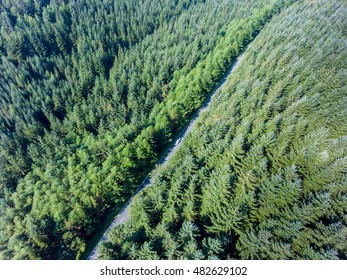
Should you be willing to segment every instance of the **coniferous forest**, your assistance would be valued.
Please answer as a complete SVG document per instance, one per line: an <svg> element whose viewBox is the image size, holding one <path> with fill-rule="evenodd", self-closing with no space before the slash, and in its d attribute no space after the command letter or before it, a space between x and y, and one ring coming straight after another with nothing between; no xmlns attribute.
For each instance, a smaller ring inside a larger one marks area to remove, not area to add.
<svg viewBox="0 0 347 280"><path fill-rule="evenodd" d="M183 142L181 148L168 164L158 169L153 176L153 185L141 193L133 205L130 221L113 229L108 241L103 243L101 252L105 259L347 259L347 253L347 141L346 32L346 1L312 1L299 1L272 19L249 46L242 61L223 89L212 102L208 112L201 117L198 124Z"/></svg>
<svg viewBox="0 0 347 280"><path fill-rule="evenodd" d="M108 259L347 259L347 49L347 3L342 0L103 0L2 0L0 4L0 259L79 259L84 257L107 217L124 205L231 67L244 51L244 56L226 83L172 158L152 171L152 185L139 193L132 204L129 221L114 228L108 239L99 246L101 258Z"/></svg>

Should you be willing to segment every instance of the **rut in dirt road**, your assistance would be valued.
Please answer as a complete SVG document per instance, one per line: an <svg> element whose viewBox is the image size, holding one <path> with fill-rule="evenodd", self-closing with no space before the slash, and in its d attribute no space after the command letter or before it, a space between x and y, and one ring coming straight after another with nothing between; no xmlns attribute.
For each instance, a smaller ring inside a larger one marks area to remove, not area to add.
<svg viewBox="0 0 347 280"><path fill-rule="evenodd" d="M151 171L155 169L158 165L162 165L166 164L175 153L181 145L182 141L188 134L193 128L202 113L207 110L210 104L213 97L222 89L224 85L231 73L235 70L242 60L245 52L243 52L237 59L233 65L225 75L219 83L215 89L207 98L199 110L195 113L190 121L186 126L180 133L175 141ZM135 192L133 196L129 199L122 209L105 232L88 257L88 260L97 260L99 255L97 249L100 243L108 238L109 233L112 229L118 225L126 222L129 218L129 212L130 206L136 194L145 188L149 187L151 184L151 180L149 174Z"/></svg>

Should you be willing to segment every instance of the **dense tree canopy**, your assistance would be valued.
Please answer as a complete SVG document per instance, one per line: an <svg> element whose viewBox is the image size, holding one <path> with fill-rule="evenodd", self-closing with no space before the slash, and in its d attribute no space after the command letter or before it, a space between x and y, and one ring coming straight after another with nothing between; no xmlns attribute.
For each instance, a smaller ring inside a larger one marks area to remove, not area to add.
<svg viewBox="0 0 347 280"><path fill-rule="evenodd" d="M237 56L272 16L292 1L282 0L233 1L229 0L130 0L64 0L27 0L15 1L5 0L0 3L0 230L0 259L59 259L79 258L86 250L87 242L98 229L100 222L111 209L119 207L132 193L173 137L186 123L227 70Z"/></svg>
<svg viewBox="0 0 347 280"><path fill-rule="evenodd" d="M347 94L346 75L347 71L346 2L341 0L333 1L327 0L317 1L303 0L293 4L271 20L251 44L239 66L231 76L223 90L215 97L209 109L199 120L197 125L168 164L160 167L154 173L151 186L138 195L131 208L131 218L128 222L113 229L108 240L102 244L100 251L104 259L347 259L347 122Z"/></svg>

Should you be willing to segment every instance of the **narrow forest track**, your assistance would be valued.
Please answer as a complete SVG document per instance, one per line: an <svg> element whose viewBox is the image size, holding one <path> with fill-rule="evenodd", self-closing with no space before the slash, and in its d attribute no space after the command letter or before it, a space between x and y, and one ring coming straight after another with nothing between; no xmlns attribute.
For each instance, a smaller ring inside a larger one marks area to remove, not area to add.
<svg viewBox="0 0 347 280"><path fill-rule="evenodd" d="M153 168L147 177L143 181L133 195L127 202L120 211L111 224L104 233L90 254L87 259L90 260L97 260L99 255L97 251L99 244L103 241L107 239L110 232L113 228L128 221L129 217L129 212L131 204L135 196L142 190L150 186L151 182L150 175L153 170L157 168L158 165L162 165L166 164L179 148L182 144L182 140L189 134L198 120L201 114L207 110L211 102L213 97L224 87L225 83L233 71L235 70L242 60L245 52L244 52L238 56L238 57L231 67L216 87L212 92L206 99L200 109L196 111L189 123L184 127L173 143L162 157Z"/></svg>

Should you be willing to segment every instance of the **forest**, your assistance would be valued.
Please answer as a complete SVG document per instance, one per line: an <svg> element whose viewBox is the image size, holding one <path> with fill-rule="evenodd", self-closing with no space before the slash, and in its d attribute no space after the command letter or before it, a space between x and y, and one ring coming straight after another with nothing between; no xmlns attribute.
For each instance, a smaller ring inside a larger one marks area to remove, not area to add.
<svg viewBox="0 0 347 280"><path fill-rule="evenodd" d="M134 193L144 178L151 172L151 186L137 194L131 206L130 220L114 228L98 249L102 259L347 259L347 33L347 3L342 0L60 0L1 0L0 5L0 259L82 259L89 251L93 238L99 234L106 222ZM243 52L242 59L200 120L167 164L154 166Z"/></svg>
<svg viewBox="0 0 347 280"><path fill-rule="evenodd" d="M158 159L230 67L235 59L271 19L294 0L164 0L21 0L17 1L3 0L0 4L0 259L80 259L87 249L88 243L98 231L103 221L113 210L121 207L156 163Z"/></svg>
<svg viewBox="0 0 347 280"><path fill-rule="evenodd" d="M209 108L201 117L191 133L184 139L180 148L167 164L159 166L152 173L152 185L138 194L131 207L130 221L112 229L107 241L103 242L99 249L103 259L302 259L347 259L347 84L347 17L347 2L342 0L324 0L318 1L300 0L283 9L270 20L248 47L240 64L230 76L224 88L217 94Z"/></svg>

